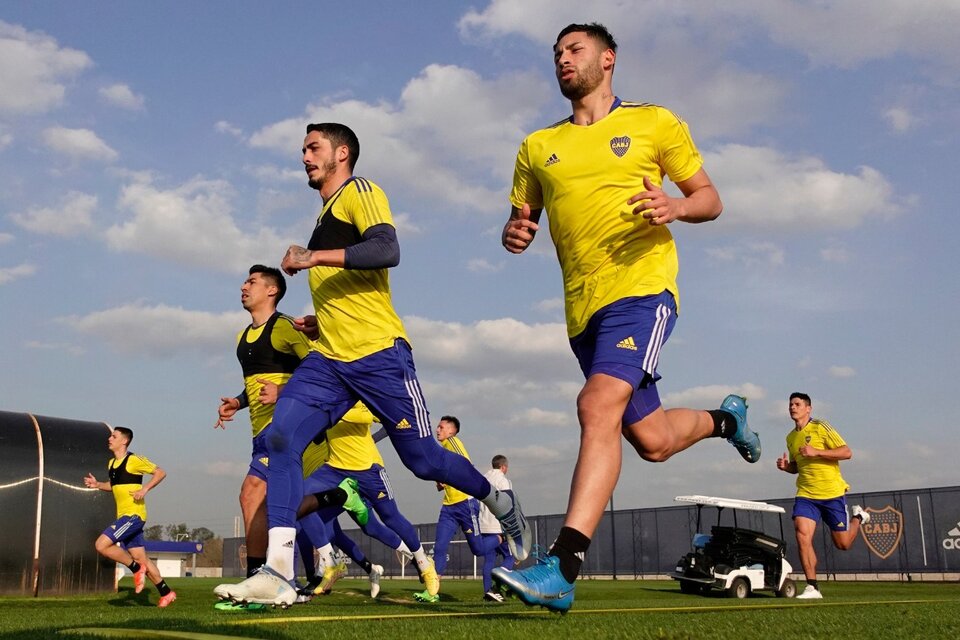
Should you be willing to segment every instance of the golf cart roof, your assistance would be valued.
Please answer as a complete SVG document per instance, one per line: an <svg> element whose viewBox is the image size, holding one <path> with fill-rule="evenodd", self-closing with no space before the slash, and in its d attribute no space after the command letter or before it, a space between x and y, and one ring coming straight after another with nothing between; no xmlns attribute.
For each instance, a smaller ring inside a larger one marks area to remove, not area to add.
<svg viewBox="0 0 960 640"><path fill-rule="evenodd" d="M762 502L727 498L696 495L676 496L674 501L723 508L729 508L752 511L779 513L785 513L785 509L779 506Z"/></svg>

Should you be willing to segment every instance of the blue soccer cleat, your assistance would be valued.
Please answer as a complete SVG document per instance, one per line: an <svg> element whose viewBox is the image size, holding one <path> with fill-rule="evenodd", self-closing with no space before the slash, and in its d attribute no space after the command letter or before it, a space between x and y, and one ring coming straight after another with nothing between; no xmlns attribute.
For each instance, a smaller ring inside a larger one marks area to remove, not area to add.
<svg viewBox="0 0 960 640"><path fill-rule="evenodd" d="M559 568L559 558L538 552L534 555L537 561L535 565L524 569L513 571L499 567L495 568L492 573L493 582L518 596L527 605L544 607L550 610L565 613L572 607L575 594L575 585L566 581Z"/></svg>
<svg viewBox="0 0 960 640"><path fill-rule="evenodd" d="M498 490L499 494L508 496L511 501L511 508L503 515L498 517L503 533L506 538L511 553L519 563L529 556L532 545L532 532L520 506L519 500L512 490Z"/></svg>
<svg viewBox="0 0 960 640"><path fill-rule="evenodd" d="M719 408L734 415L737 425L737 429L734 435L728 440L747 462L754 463L759 460L761 453L761 443L758 435L748 427L746 414L747 410L746 398L732 394L726 397Z"/></svg>

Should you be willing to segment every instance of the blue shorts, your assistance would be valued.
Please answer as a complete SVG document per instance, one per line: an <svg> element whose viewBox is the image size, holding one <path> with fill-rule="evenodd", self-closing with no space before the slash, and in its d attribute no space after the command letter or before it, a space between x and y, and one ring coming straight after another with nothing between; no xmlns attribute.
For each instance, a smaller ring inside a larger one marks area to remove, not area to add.
<svg viewBox="0 0 960 640"><path fill-rule="evenodd" d="M266 435L269 426L260 431L261 432L252 439L252 449L251 462L247 474L248 475L257 477L264 481L267 480L268 458Z"/></svg>
<svg viewBox="0 0 960 640"><path fill-rule="evenodd" d="M655 383L661 378L657 373L660 352L670 335L676 322L676 303L669 290L657 295L624 298L608 305L594 313L583 332L569 340L585 378L601 373L623 380L633 387L634 392L625 410L622 422L624 426L637 423L662 405Z"/></svg>
<svg viewBox="0 0 960 640"><path fill-rule="evenodd" d="M143 547L145 546L143 534L145 523L138 515L129 515L121 517L105 529L102 533L115 543L119 543L124 549Z"/></svg>
<svg viewBox="0 0 960 640"><path fill-rule="evenodd" d="M845 495L841 497L823 500L817 500L798 496L795 500L792 517L804 517L818 522L822 519L832 531L839 532L848 530L848 519Z"/></svg>
<svg viewBox="0 0 960 640"><path fill-rule="evenodd" d="M326 420L319 420L313 423L309 440L339 421L348 410L360 399L380 420L392 440L413 440L432 437L432 430L426 405L416 374L410 346L405 340L398 338L393 346L351 362L334 360L312 351L301 363L285 386L274 416L274 426L282 422L277 414L282 408L282 399L293 399L326 414ZM307 446L305 441L301 450Z"/></svg>
<svg viewBox="0 0 960 640"><path fill-rule="evenodd" d="M310 476L304 480L304 494L313 494L337 487L347 477L353 478L357 481L359 492L369 505L375 506L378 502L386 500L393 500L392 488L385 468L377 464L372 465L370 469L357 471L341 469L325 464L320 467Z"/></svg>

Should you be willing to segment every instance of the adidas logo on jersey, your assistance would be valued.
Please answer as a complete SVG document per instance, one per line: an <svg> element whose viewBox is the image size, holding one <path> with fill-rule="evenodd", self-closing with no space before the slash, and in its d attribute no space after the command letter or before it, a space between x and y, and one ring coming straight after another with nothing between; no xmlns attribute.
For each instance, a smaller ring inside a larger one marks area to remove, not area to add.
<svg viewBox="0 0 960 640"><path fill-rule="evenodd" d="M636 351L638 350L636 345L632 336L630 336L616 344L617 348L626 349Z"/></svg>
<svg viewBox="0 0 960 640"><path fill-rule="evenodd" d="M398 424L397 422L396 428L397 430L408 429L412 428L411 425L406 418L403 418Z"/></svg>
<svg viewBox="0 0 960 640"><path fill-rule="evenodd" d="M554 153L555 154L551 154L549 158L545 161L544 166L544 167L548 167L559 162L560 161L556 154Z"/></svg>

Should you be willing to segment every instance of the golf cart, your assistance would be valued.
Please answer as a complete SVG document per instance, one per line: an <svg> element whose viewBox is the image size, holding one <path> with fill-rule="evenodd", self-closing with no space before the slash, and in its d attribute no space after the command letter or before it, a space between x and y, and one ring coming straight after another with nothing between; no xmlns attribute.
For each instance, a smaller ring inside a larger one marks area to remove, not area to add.
<svg viewBox="0 0 960 640"><path fill-rule="evenodd" d="M779 597L793 598L796 594L796 586L791 578L792 568L784 556L783 525L780 517L780 538L737 526L737 510L785 514L783 507L761 502L695 495L675 497L676 501L697 505L697 533L693 536L692 551L681 558L670 577L679 581L682 593L706 595L712 591L724 591L729 597L746 598L754 591L771 590ZM717 524L711 528L710 534L701 533L701 516L703 506L717 507ZM720 526L721 515L726 507L732 510L734 526Z"/></svg>

